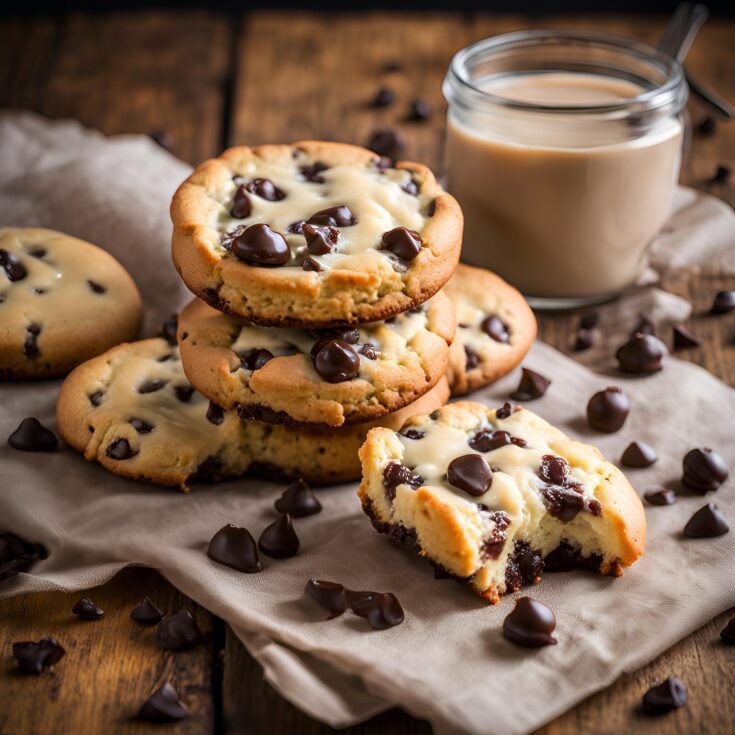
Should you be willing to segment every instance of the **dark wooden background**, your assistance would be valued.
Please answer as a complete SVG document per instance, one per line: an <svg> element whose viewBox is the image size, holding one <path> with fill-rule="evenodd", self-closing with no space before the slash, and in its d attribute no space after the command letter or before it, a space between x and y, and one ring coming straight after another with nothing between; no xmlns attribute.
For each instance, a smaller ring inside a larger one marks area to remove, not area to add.
<svg viewBox="0 0 735 735"><path fill-rule="evenodd" d="M439 87L452 53L473 40L497 33L529 27L598 28L655 42L665 19L645 16L538 17L444 14L327 14L255 12L241 16L196 11L140 13L78 14L0 20L0 106L31 109L52 117L71 117L109 133L156 133L183 159L194 164L236 143L286 142L307 137L364 143L376 126L397 125L409 139L407 155L441 171L445 111ZM179 733L277 734L333 732L284 702L263 679L261 671L224 623L182 596L152 570L129 569L91 594L107 612L102 623L80 623L69 612L79 595L45 594L0 602L0 735L150 733L162 729L130 719L151 690L169 678L192 713L190 718L165 729ZM539 731L549 735L576 733L733 733L735 718L735 669L732 651L718 644L718 633L732 613L724 614L635 674L626 676ZM702 347L682 354L735 386L735 314L714 320L705 315L716 289L735 288L735 278L694 268L671 277L664 286L692 300L696 312L689 326L703 341ZM129 611L147 594L166 609L190 608L207 634L209 644L181 655L164 652L128 618ZM732 99L735 82L735 20L711 19L687 60L687 68ZM735 202L735 184L707 184L718 163L735 164L735 123L719 126L714 137L695 136L681 180ZM17 676L10 653L11 641L54 635L62 639L69 653L57 672L36 679ZM636 710L641 695L648 687L672 674L684 678L689 690L690 706L664 718L644 719ZM429 725L395 709L345 733L429 733ZM573 315L541 316L541 338L562 349L569 349L577 321ZM435 113L426 124L406 122L408 100L418 97L431 102ZM382 84L396 90L398 102L386 110L371 109L368 102ZM695 126L708 113L695 102L689 106ZM401 62L402 73L384 74L385 63Z"/></svg>

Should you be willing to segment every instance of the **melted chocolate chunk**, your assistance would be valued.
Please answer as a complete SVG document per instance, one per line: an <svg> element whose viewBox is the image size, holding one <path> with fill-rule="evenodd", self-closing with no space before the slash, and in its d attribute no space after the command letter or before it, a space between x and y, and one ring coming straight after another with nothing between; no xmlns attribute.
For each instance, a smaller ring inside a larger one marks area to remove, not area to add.
<svg viewBox="0 0 735 735"><path fill-rule="evenodd" d="M97 407L101 404L104 396L104 391L96 391L88 396L90 402L92 406Z"/></svg>
<svg viewBox="0 0 735 735"><path fill-rule="evenodd" d="M590 348L594 345L595 341L594 333L590 330L584 329L580 329L577 334L573 347L573 351L579 352L584 351Z"/></svg>
<svg viewBox="0 0 735 735"><path fill-rule="evenodd" d="M206 416L209 422L215 425L221 425L224 421L224 410L214 402L210 401L207 411Z"/></svg>
<svg viewBox="0 0 735 735"><path fill-rule="evenodd" d="M628 398L620 387L609 387L592 396L587 406L587 418L591 428L608 433L618 431L624 424L630 409L630 403Z"/></svg>
<svg viewBox="0 0 735 735"><path fill-rule="evenodd" d="M266 224L259 223L248 226L232 240L230 248L234 255L250 264L265 267L276 267L285 265L291 259L291 251L284 237L279 233L273 230Z"/></svg>
<svg viewBox="0 0 735 735"><path fill-rule="evenodd" d="M397 257L404 261L412 261L419 253L422 247L422 242L420 234L413 230L400 226L384 233L381 240L383 249L387 249Z"/></svg>
<svg viewBox="0 0 735 735"><path fill-rule="evenodd" d="M621 457L621 464L628 467L637 468L645 468L650 466L657 461L657 456L653 448L642 442L631 442L624 451Z"/></svg>
<svg viewBox="0 0 735 735"><path fill-rule="evenodd" d="M475 497L483 495L492 486L493 473L490 467L483 457L477 454L468 454L454 459L449 463L447 470L447 480L452 486L462 490Z"/></svg>
<svg viewBox="0 0 735 735"><path fill-rule="evenodd" d="M130 425L140 434L146 434L152 432L154 427L146 422L138 418L131 418L129 421Z"/></svg>
<svg viewBox="0 0 735 735"><path fill-rule="evenodd" d="M137 390L140 394L146 394L156 392L164 387L168 382L167 380L159 379L151 380L145 382L138 387Z"/></svg>
<svg viewBox="0 0 735 735"><path fill-rule="evenodd" d="M23 420L15 431L9 436L8 441L9 445L15 449L29 452L54 451L57 447L58 442L56 437L53 432L44 427L35 417L28 417Z"/></svg>
<svg viewBox="0 0 735 735"><path fill-rule="evenodd" d="M321 226L305 223L302 229L302 233L305 238L308 250L311 255L323 255L333 252L339 240L339 232L334 226Z"/></svg>
<svg viewBox="0 0 735 735"><path fill-rule="evenodd" d="M573 520L580 511L585 511L597 516L601 514L601 507L598 501L594 499L588 501L583 497L581 485L569 477L569 465L563 458L553 455L544 455L537 475L547 484L539 489L542 499L550 514L565 523Z"/></svg>
<svg viewBox="0 0 735 735"><path fill-rule="evenodd" d="M683 459L683 472L682 483L698 494L715 491L728 477L729 473L724 461L721 456L708 447L689 450Z"/></svg>
<svg viewBox="0 0 735 735"><path fill-rule="evenodd" d="M315 371L325 380L330 383L344 382L358 377L360 368L360 359L356 350L344 340L328 337L313 356Z"/></svg>
<svg viewBox="0 0 735 735"><path fill-rule="evenodd" d="M37 339L41 332L41 326L35 323L32 323L26 327L26 337L23 350L25 356L31 359L39 357L41 353L37 344Z"/></svg>
<svg viewBox="0 0 735 735"><path fill-rule="evenodd" d="M97 294L102 294L106 293L107 289L106 287L92 280L87 280L88 285L93 292Z"/></svg>
<svg viewBox="0 0 735 735"><path fill-rule="evenodd" d="M382 593L363 592L359 593L352 593L353 597L349 605L356 615L366 618L373 629L378 630L384 630L398 625L404 621L405 617L404 612L396 596L392 593Z"/></svg>
<svg viewBox="0 0 735 735"><path fill-rule="evenodd" d="M564 458L553 455L544 455L537 475L546 483L557 485L566 485L570 479L568 477L570 468L568 463Z"/></svg>
<svg viewBox="0 0 735 735"><path fill-rule="evenodd" d="M143 704L140 709L137 716L140 719L155 722L168 722L177 721L187 717L189 713L179 700L176 692L169 682L164 682Z"/></svg>
<svg viewBox="0 0 735 735"><path fill-rule="evenodd" d="M11 533L0 533L0 582L21 572L28 572L35 561L47 558L48 554L42 544L27 542Z"/></svg>
<svg viewBox="0 0 735 735"><path fill-rule="evenodd" d="M727 624L720 633L721 640L727 645L731 645L735 644L735 618L732 618Z"/></svg>
<svg viewBox="0 0 735 735"><path fill-rule="evenodd" d="M133 451L127 439L123 438L119 438L112 441L107 447L105 452L106 456L116 460L125 460L131 458L138 453Z"/></svg>
<svg viewBox="0 0 735 735"><path fill-rule="evenodd" d="M300 543L288 513L283 513L279 519L266 527L261 534L258 543L258 547L261 552L272 558L278 559L294 557L300 548Z"/></svg>
<svg viewBox="0 0 735 735"><path fill-rule="evenodd" d="M726 314L734 310L735 310L735 290L721 290L716 295L709 313L716 315Z"/></svg>
<svg viewBox="0 0 735 735"><path fill-rule="evenodd" d="M176 337L178 325L178 314L174 314L162 324L161 336L167 341L170 346L177 346L177 341Z"/></svg>
<svg viewBox="0 0 735 735"><path fill-rule="evenodd" d="M344 205L338 205L316 212L309 218L308 223L313 225L329 227L348 227L357 224L357 219L349 208Z"/></svg>
<svg viewBox="0 0 735 735"><path fill-rule="evenodd" d="M83 597L73 606L72 613L85 620L99 620L104 616L104 612L94 601L89 598Z"/></svg>
<svg viewBox="0 0 735 735"><path fill-rule="evenodd" d="M673 344L674 350L680 350L700 346L700 341L683 325L673 325Z"/></svg>
<svg viewBox="0 0 735 735"><path fill-rule="evenodd" d="M302 269L305 271L311 271L318 272L322 271L322 266L315 259L310 256L306 256L302 263Z"/></svg>
<svg viewBox="0 0 735 735"><path fill-rule="evenodd" d="M293 517L298 518L309 516L321 512L322 505L307 483L302 479L298 479L288 487L274 503L275 509L281 513L286 513Z"/></svg>
<svg viewBox="0 0 735 735"><path fill-rule="evenodd" d="M306 224L306 220L299 220L288 225L285 231L289 234L302 234L304 225Z"/></svg>
<svg viewBox="0 0 735 735"><path fill-rule="evenodd" d="M327 610L329 614L328 620L333 619L343 614L347 607L346 591L343 585L329 581L309 579L307 582L305 589L306 594L310 597L318 604Z"/></svg>
<svg viewBox="0 0 735 735"><path fill-rule="evenodd" d="M380 354L374 345L370 343L366 343L361 346L360 352L362 355L371 360L374 360L378 358Z"/></svg>
<svg viewBox="0 0 735 735"><path fill-rule="evenodd" d="M14 282L22 280L27 277L27 270L19 259L13 254L4 249L0 249L0 267L4 270L7 277L11 282Z"/></svg>
<svg viewBox="0 0 735 735"><path fill-rule="evenodd" d="M282 200L286 197L286 193L279 189L271 180L263 178L256 178L245 185L246 190L257 195L259 197L268 201L278 201Z"/></svg>
<svg viewBox="0 0 735 735"><path fill-rule="evenodd" d="M156 630L155 639L160 648L167 650L180 651L191 649L203 642L203 635L197 623L189 611L183 611L162 619Z"/></svg>
<svg viewBox="0 0 735 735"><path fill-rule="evenodd" d="M312 164L306 165L300 167L300 172L307 181L314 183L325 183L325 178L319 175L330 168L324 162L317 161Z"/></svg>
<svg viewBox="0 0 735 735"><path fill-rule="evenodd" d="M686 688L682 681L676 677L669 677L660 684L650 688L644 695L642 701L643 710L648 714L659 715L686 706L688 700Z"/></svg>
<svg viewBox="0 0 735 735"><path fill-rule="evenodd" d="M527 446L527 442L520 438L512 436L509 432L500 430L483 429L472 435L468 441L469 446L479 452L488 452L510 444L513 444L522 448Z"/></svg>
<svg viewBox="0 0 735 735"><path fill-rule="evenodd" d="M130 618L141 625L153 625L160 622L164 614L162 610L154 604L150 597L146 596L143 602L131 611Z"/></svg>
<svg viewBox="0 0 735 735"><path fill-rule="evenodd" d="M233 200L233 204L230 210L230 217L237 219L243 219L249 217L252 211L252 206L248 191L244 185L239 185L236 190Z"/></svg>
<svg viewBox="0 0 735 735"><path fill-rule="evenodd" d="M511 404L507 402L501 407L496 410L496 420L503 420L507 418L511 415L512 411Z"/></svg>
<svg viewBox="0 0 735 735"><path fill-rule="evenodd" d="M524 367L519 385L515 392L510 395L513 399L519 401L528 401L537 399L543 396L551 383L551 380L534 371Z"/></svg>
<svg viewBox="0 0 735 735"><path fill-rule="evenodd" d="M666 348L662 341L653 335L638 332L624 345L617 351L616 356L621 370L633 374L647 375L662 370L662 361L667 352Z"/></svg>
<svg viewBox="0 0 735 735"><path fill-rule="evenodd" d="M383 483L386 490L386 496L392 501L395 497L397 487L404 484L414 489L416 489L424 483L424 478L414 472L397 460L392 460L386 464L383 473Z"/></svg>
<svg viewBox="0 0 735 735"><path fill-rule="evenodd" d="M207 551L207 556L216 562L245 573L256 573L262 570L262 566L255 541L247 529L228 524L219 530L210 540Z"/></svg>
<svg viewBox="0 0 735 735"><path fill-rule="evenodd" d="M398 131L391 128L377 129L371 136L366 145L367 148L373 151L380 156L393 160L398 159L402 154L405 148L405 137Z"/></svg>
<svg viewBox="0 0 735 735"><path fill-rule="evenodd" d="M425 436L425 432L418 429L410 428L401 433L402 437L412 440L420 440Z"/></svg>
<svg viewBox="0 0 735 735"><path fill-rule="evenodd" d="M694 513L684 528L684 535L690 538L706 538L717 537L726 534L729 530L729 526L725 518L715 504L707 504Z"/></svg>
<svg viewBox="0 0 735 735"><path fill-rule="evenodd" d="M483 540L480 549L481 558L486 559L495 559L499 558L504 546L506 539L506 535L505 531L510 524L510 517L503 511L495 511L488 514L490 519L494 524L494 528Z"/></svg>
<svg viewBox="0 0 735 735"><path fill-rule="evenodd" d="M495 341L502 343L509 343L510 334L508 328L498 316L494 315L490 315L482 321L481 326L482 331Z"/></svg>
<svg viewBox="0 0 735 735"><path fill-rule="evenodd" d="M667 488L663 488L656 491L652 491L644 494L645 500L650 504L656 506L664 506L673 504L676 500L675 492L671 489Z"/></svg>
<svg viewBox="0 0 735 735"><path fill-rule="evenodd" d="M52 666L62 659L66 651L54 637L45 637L36 642L32 641L16 642L12 644L12 651L20 669L31 674L40 675L46 669Z"/></svg>
<svg viewBox="0 0 735 735"><path fill-rule="evenodd" d="M371 103L372 106L378 108L383 108L392 105L395 101L395 94L393 90L382 86L377 92Z"/></svg>
<svg viewBox="0 0 735 735"><path fill-rule="evenodd" d="M552 611L547 607L529 597L521 597L516 602L515 607L503 622L503 634L505 638L516 645L531 648L536 648L556 644L557 640L553 635L556 625L556 619Z"/></svg>
<svg viewBox="0 0 735 735"><path fill-rule="evenodd" d="M431 107L428 102L422 99L416 99L411 101L409 108L409 114L408 119L415 122L423 122L429 119L431 115Z"/></svg>
<svg viewBox="0 0 735 735"><path fill-rule="evenodd" d="M468 345L464 345L465 357L465 369L468 371L472 370L478 367L480 363L480 358L477 352L473 348Z"/></svg>
<svg viewBox="0 0 735 735"><path fill-rule="evenodd" d="M245 370L254 371L261 368L275 356L267 349L252 348L240 354L241 365Z"/></svg>

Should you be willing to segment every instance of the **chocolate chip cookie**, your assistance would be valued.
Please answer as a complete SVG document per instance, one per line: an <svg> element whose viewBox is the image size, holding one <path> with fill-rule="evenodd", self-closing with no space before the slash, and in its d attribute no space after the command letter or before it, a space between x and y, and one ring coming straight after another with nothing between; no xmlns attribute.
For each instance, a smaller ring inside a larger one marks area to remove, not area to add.
<svg viewBox="0 0 735 735"><path fill-rule="evenodd" d="M76 365L122 341L135 338L141 325L142 303L136 285L122 266L107 252L89 243L53 230L34 228L0 228L0 379L19 380L53 377L66 374Z"/></svg>
<svg viewBox="0 0 735 735"><path fill-rule="evenodd" d="M206 396L226 409L235 409L242 418L262 420L286 425L323 424L334 427L373 420L408 405L433 387L445 373L449 349L455 330L454 311L447 297L439 293L423 304L385 321L328 330L311 330L254 326L215 310L196 299L180 315L178 333L182 362L190 382Z"/></svg>
<svg viewBox="0 0 735 735"><path fill-rule="evenodd" d="M382 428L372 429L360 451L363 473L359 494L364 510L378 531L409 547L416 548L444 575L461 579L494 605L502 595L516 591L526 582L538 583L543 569L563 569L581 566L617 577L644 553L646 524L641 501L622 473L592 446L572 440L528 410L506 404L496 411L478 403L460 401L427 415L413 417L397 432Z"/></svg>
<svg viewBox="0 0 735 735"><path fill-rule="evenodd" d="M450 277L458 261L462 234L462 213L456 201L442 189L429 169L417 163L392 163L361 147L310 141L286 145L233 148L199 166L176 192L170 209L173 222L173 261L189 289L215 308L263 326L334 327L383 320L421 304L435 294Z"/></svg>
<svg viewBox="0 0 735 735"><path fill-rule="evenodd" d="M277 480L301 477L317 485L353 480L361 476L357 452L369 429L379 425L396 429L414 413L434 410L445 403L450 393L445 379L413 404L376 422L322 431L292 429L256 421L241 421L234 412L225 411L194 390L186 379L177 349L160 337L117 346L77 367L62 384L57 406L59 432L66 442L117 475L158 484L187 488L187 483L197 480L216 481L241 475L249 471Z"/></svg>
<svg viewBox="0 0 735 735"><path fill-rule="evenodd" d="M454 305L457 317L458 328L450 353L448 375L453 396L460 396L492 383L518 366L536 337L537 327L533 313L521 293L491 271L460 264L444 290Z"/></svg>

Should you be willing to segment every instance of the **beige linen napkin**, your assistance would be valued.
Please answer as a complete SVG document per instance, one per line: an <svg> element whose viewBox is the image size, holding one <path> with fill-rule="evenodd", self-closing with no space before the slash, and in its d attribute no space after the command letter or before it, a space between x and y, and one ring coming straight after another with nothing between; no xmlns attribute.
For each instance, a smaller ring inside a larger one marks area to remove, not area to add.
<svg viewBox="0 0 735 735"><path fill-rule="evenodd" d="M0 585L0 597L48 589L81 590L103 583L128 563L154 566L181 591L229 623L264 667L266 678L287 698L315 717L337 726L353 723L396 704L431 722L436 733L521 733L530 731L612 682L622 671L634 670L735 602L735 580L732 574L735 531L717 539L685 540L681 531L689 516L706 502L714 501L735 525L735 483L731 478L716 494L703 498L682 492L674 507L646 507L650 537L646 556L620 580L579 572L547 575L541 585L526 591L556 611L559 645L533 652L514 648L499 633L512 598L493 608L454 582L436 581L427 562L391 547L362 514L353 484L318 491L325 509L318 515L294 521L303 549L293 560L265 560L264 572L248 576L210 562L204 552L211 535L228 521L248 527L255 536L276 517L272 504L280 488L266 482L247 479L215 486L199 486L187 495L119 479L65 447L42 458L16 451L3 442L24 416L34 415L55 429L54 406L59 383L0 384L0 528L46 545L50 558ZM693 446L712 446L735 471L732 418L735 413L735 392L695 365L670 357L663 372L647 378L598 374L539 341L524 363L553 379L548 393L527 406L575 437L596 443L613 462L633 438L653 445L661 458L651 469L626 471L638 491L678 483L682 455ZM350 614L326 623L324 612L302 594L309 577L338 580L352 587L396 592L407 614L404 624L380 633ZM592 392L611 384L623 385L633 406L628 422L618 434L600 435L586 427L584 407ZM688 305L652 289L643 289L632 310L622 301L603 309L603 317L622 335L642 311L665 316ZM164 238L147 238L136 229L126 245L142 260L163 259ZM171 159L164 152L141 144L138 160L127 150L129 164L139 178L147 165L164 168ZM688 238L706 235L708 221L697 216L711 201L699 194L685 207L697 228L680 223ZM492 405L502 403L517 384L517 372L472 397ZM16 123L8 116L0 120L0 149L4 158L9 134L28 129L27 117ZM34 121L33 130L53 149L54 129L67 130L71 124ZM726 251L735 239L735 216L728 210L730 222L717 236ZM618 337L598 347L596 364L606 367ZM0 174L0 202L12 201L13 188ZM41 218L38 223L74 230L70 211L61 224ZM157 207L176 185L162 176L166 191L151 199ZM0 208L0 224L15 224L10 206ZM125 219L106 211L97 215L122 227ZM80 199L78 203L82 220L92 219L90 208ZM108 186L135 187L117 175ZM164 285L174 297L181 295L173 281ZM140 213L139 221L155 221L156 213ZM105 240L104 222L98 224L98 242ZM92 134L78 129L80 145ZM121 141L97 139L101 148ZM159 315L168 313L166 304L159 302ZM669 247L679 248L673 234Z"/></svg>

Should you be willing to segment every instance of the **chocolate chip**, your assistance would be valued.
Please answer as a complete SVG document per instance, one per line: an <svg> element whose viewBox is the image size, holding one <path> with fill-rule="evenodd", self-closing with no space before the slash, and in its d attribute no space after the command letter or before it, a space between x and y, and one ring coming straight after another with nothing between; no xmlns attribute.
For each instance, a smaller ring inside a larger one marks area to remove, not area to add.
<svg viewBox="0 0 735 735"><path fill-rule="evenodd" d="M237 219L243 219L249 217L252 211L252 204L246 188L244 185L239 185L236 190L233 200L233 204L230 210L230 217Z"/></svg>
<svg viewBox="0 0 735 735"><path fill-rule="evenodd" d="M644 695L642 701L643 709L647 714L659 715L686 706L688 700L685 686L681 680L676 677L669 677L660 684L650 688Z"/></svg>
<svg viewBox="0 0 735 735"><path fill-rule="evenodd" d="M141 625L153 625L159 623L163 617L163 611L154 604L150 597L146 596L143 602L131 611L130 618Z"/></svg>
<svg viewBox="0 0 735 735"><path fill-rule="evenodd" d="M206 418L207 418L209 422L215 425L221 425L224 421L224 410L214 402L210 401L206 414Z"/></svg>
<svg viewBox="0 0 735 735"><path fill-rule="evenodd" d="M700 346L700 341L682 324L673 326L673 346L674 350L677 350Z"/></svg>
<svg viewBox="0 0 735 735"><path fill-rule="evenodd" d="M170 346L177 346L177 341L176 337L178 325L178 314L174 314L162 324L161 336L167 341Z"/></svg>
<svg viewBox="0 0 735 735"><path fill-rule="evenodd" d="M402 154L405 148L406 142L404 137L399 131L389 128L375 130L365 146L380 156L393 160L398 159Z"/></svg>
<svg viewBox="0 0 735 735"><path fill-rule="evenodd" d="M716 293L710 313L714 315L720 315L728 313L735 310L735 290L722 290Z"/></svg>
<svg viewBox="0 0 735 735"><path fill-rule="evenodd" d="M727 478L729 474L727 466L721 456L708 447L691 449L683 458L683 474L682 483L698 494L715 491Z"/></svg>
<svg viewBox="0 0 735 735"><path fill-rule="evenodd" d="M35 246L28 249L28 254L36 258L40 259L44 258L47 254L47 249L41 246Z"/></svg>
<svg viewBox="0 0 735 735"><path fill-rule="evenodd" d="M164 682L142 705L137 715L138 719L156 722L168 722L177 721L187 717L189 713L179 700L176 692L169 682Z"/></svg>
<svg viewBox="0 0 735 735"><path fill-rule="evenodd" d="M385 465L383 473L383 484L386 490L386 495L390 501L395 498L396 491L397 487L404 484L414 489L416 489L424 483L424 478L414 472L397 460L391 460Z"/></svg>
<svg viewBox="0 0 735 735"><path fill-rule="evenodd" d="M663 506L672 505L676 500L675 492L671 489L667 488L663 488L656 491L652 491L644 494L645 500L650 504L656 506Z"/></svg>
<svg viewBox="0 0 735 735"><path fill-rule="evenodd" d="M497 315L490 315L480 324L482 331L495 341L502 343L508 343L510 335L507 327Z"/></svg>
<svg viewBox="0 0 735 735"><path fill-rule="evenodd" d="M156 392L164 387L169 381L162 379L153 379L145 382L138 387L137 390L140 394L146 394Z"/></svg>
<svg viewBox="0 0 735 735"><path fill-rule="evenodd" d="M258 541L258 547L260 551L268 556L276 559L289 558L296 555L300 547L300 543L288 513L283 513L278 520L267 526L263 531Z"/></svg>
<svg viewBox="0 0 735 735"><path fill-rule="evenodd" d="M590 330L595 328L599 321L599 312L594 310L585 313L580 317L579 326L580 329Z"/></svg>
<svg viewBox="0 0 735 735"><path fill-rule="evenodd" d="M519 385L515 392L510 395L513 399L519 401L528 401L537 399L543 396L551 383L551 380L546 378L540 374L524 367Z"/></svg>
<svg viewBox="0 0 735 735"><path fill-rule="evenodd" d="M316 212L309 218L308 223L312 225L334 227L348 227L357 224L357 219L347 205L338 205Z"/></svg>
<svg viewBox="0 0 735 735"><path fill-rule="evenodd" d="M709 137L713 135L716 131L716 124L714 119L710 116L706 116L698 125L696 129L699 134L703 137Z"/></svg>
<svg viewBox="0 0 735 735"><path fill-rule="evenodd" d="M263 178L256 178L245 185L246 190L268 201L278 201L283 200L286 196L285 192L279 189L271 180Z"/></svg>
<svg viewBox="0 0 735 735"><path fill-rule="evenodd" d="M382 248L388 250L401 259L405 261L412 261L419 253L422 247L421 235L417 232L401 226L393 229L384 233L381 240Z"/></svg>
<svg viewBox="0 0 735 735"><path fill-rule="evenodd" d="M302 269L305 271L310 271L319 272L323 269L320 263L310 256L306 256L302 263Z"/></svg>
<svg viewBox="0 0 735 735"><path fill-rule="evenodd" d="M431 115L431 107L428 102L422 99L416 99L411 101L409 111L409 120L417 122L422 122L428 120Z"/></svg>
<svg viewBox="0 0 735 735"><path fill-rule="evenodd" d="M546 606L526 596L518 599L513 610L503 621L503 634L505 638L516 645L531 648L536 648L556 644L557 640L553 635L556 625L556 619L552 611Z"/></svg>
<svg viewBox="0 0 735 735"><path fill-rule="evenodd" d="M0 265L4 270L8 279L12 282L23 280L27 275L27 270L19 259L13 254L4 249L0 249Z"/></svg>
<svg viewBox="0 0 735 735"><path fill-rule="evenodd" d="M305 591L315 602L324 608L329 612L328 620L334 619L345 612L347 605L345 589L341 584L323 580L319 580L309 579L306 584Z"/></svg>
<svg viewBox="0 0 735 735"><path fill-rule="evenodd" d="M496 410L496 419L501 420L508 418L512 412L511 404L507 402L501 407Z"/></svg>
<svg viewBox="0 0 735 735"><path fill-rule="evenodd" d="M724 184L728 182L731 174L731 170L729 166L725 164L718 164L716 169L710 180L710 183L715 184Z"/></svg>
<svg viewBox="0 0 735 735"><path fill-rule="evenodd" d="M465 369L468 371L472 370L478 367L480 363L480 358L477 352L469 345L464 345L465 357Z"/></svg>
<svg viewBox="0 0 735 735"><path fill-rule="evenodd" d="M87 280L88 285L93 292L98 294L102 294L106 293L107 289L106 287L96 282L91 280Z"/></svg>
<svg viewBox="0 0 735 735"><path fill-rule="evenodd" d="M133 451L127 439L123 438L119 438L112 441L107 447L105 452L106 456L116 460L126 460L136 455L138 453Z"/></svg>
<svg viewBox="0 0 735 735"><path fill-rule="evenodd" d="M359 343L360 333L358 328L350 327L343 327L339 328L333 328L322 330L311 330L310 333L319 338L312 348L311 353L313 357L321 348L320 343L322 339L333 338L339 339L351 345L356 345Z"/></svg>
<svg viewBox="0 0 735 735"><path fill-rule="evenodd" d="M377 360L380 354L374 345L370 343L366 343L361 346L360 353L368 359L373 360Z"/></svg>
<svg viewBox="0 0 735 735"><path fill-rule="evenodd" d="M313 357L316 372L329 383L337 383L347 381L358 377L360 368L360 359L358 354L352 346L343 340L334 338L328 338Z"/></svg>
<svg viewBox="0 0 735 735"><path fill-rule="evenodd" d="M403 437L414 441L419 440L425 437L425 432L417 429L410 428L400 433Z"/></svg>
<svg viewBox="0 0 735 735"><path fill-rule="evenodd" d="M618 431L624 424L630 409L630 401L621 388L617 387L609 387L592 396L587 406L587 418L591 428L608 433Z"/></svg>
<svg viewBox="0 0 735 735"><path fill-rule="evenodd" d="M247 529L228 524L218 531L210 540L207 551L207 556L214 561L242 572L251 573L258 573L262 568L255 541Z"/></svg>
<svg viewBox="0 0 735 735"><path fill-rule="evenodd" d="M405 614L396 596L392 593L355 592L348 591L348 599L351 609L356 615L366 618L373 629L378 630L384 630L398 625L404 621Z"/></svg>
<svg viewBox="0 0 735 735"><path fill-rule="evenodd" d="M259 223L248 226L231 241L231 251L239 258L250 264L266 267L284 266L291 258L291 251L284 237L279 233L272 230L267 224Z"/></svg>
<svg viewBox="0 0 735 735"><path fill-rule="evenodd" d="M197 623L189 611L182 611L171 616L162 619L156 630L155 637L156 642L161 648L166 650L181 651L190 649L203 642L203 635Z"/></svg>
<svg viewBox="0 0 735 735"><path fill-rule="evenodd" d="M51 667L63 658L65 650L54 637L45 637L36 642L32 641L16 642L12 644L12 652L18 663L20 669L29 673L40 675L44 669Z"/></svg>
<svg viewBox="0 0 735 735"><path fill-rule="evenodd" d="M707 504L694 513L687 523L684 528L684 533L687 537L694 538L706 538L717 537L726 534L729 530L729 526L725 518L719 510L717 506L713 504Z"/></svg>
<svg viewBox="0 0 735 735"><path fill-rule="evenodd" d="M580 329L577 334L573 347L573 350L577 352L585 351L593 346L595 342L595 337L593 331L586 329Z"/></svg>
<svg viewBox="0 0 735 735"><path fill-rule="evenodd" d="M252 371L258 370L261 368L275 356L267 349L252 348L240 354L241 365L244 369Z"/></svg>
<svg viewBox="0 0 735 735"><path fill-rule="evenodd" d="M29 571L35 561L47 558L47 553L42 544L27 542L12 533L0 533L0 582L19 573Z"/></svg>
<svg viewBox="0 0 735 735"><path fill-rule="evenodd" d="M323 255L333 252L339 240L339 232L335 227L329 226L320 226L307 223L303 227L302 233L305 238L307 247L310 254L315 255Z"/></svg>
<svg viewBox="0 0 735 735"><path fill-rule="evenodd" d="M626 344L619 348L616 354L620 369L626 372L634 374L649 374L662 370L662 358L668 353L662 341L653 335L637 332Z"/></svg>
<svg viewBox="0 0 735 735"><path fill-rule="evenodd" d="M90 402L92 406L97 407L101 404L104 396L104 391L96 391L88 396Z"/></svg>
<svg viewBox="0 0 735 735"><path fill-rule="evenodd" d="M189 403L195 391L192 385L179 385L174 387L174 392L177 399L181 402L185 403Z"/></svg>
<svg viewBox="0 0 735 735"><path fill-rule="evenodd" d="M475 497L481 496L490 488L493 478L492 470L484 458L477 454L468 454L454 459L449 463L447 470L447 480L452 486L460 489Z"/></svg>
<svg viewBox="0 0 735 735"><path fill-rule="evenodd" d="M653 448L642 442L635 441L630 443L621 456L621 464L628 467L637 468L645 468L650 466L657 461L657 456Z"/></svg>
<svg viewBox="0 0 735 735"><path fill-rule="evenodd" d="M307 483L302 479L298 479L288 487L274 503L275 509L281 513L287 513L291 516L297 518L309 516L321 512L322 505Z"/></svg>
<svg viewBox="0 0 735 735"><path fill-rule="evenodd" d="M301 166L300 171L303 177L308 181L314 183L324 183L325 179L320 174L329 169L329 166L319 161L317 161L312 164Z"/></svg>
<svg viewBox="0 0 735 735"><path fill-rule="evenodd" d="M289 234L302 234L303 228L307 221L303 220L299 220L288 225L285 231Z"/></svg>
<svg viewBox="0 0 735 735"><path fill-rule="evenodd" d="M83 597L73 606L72 613L85 620L96 620L100 619L104 616L104 612L94 601L89 598Z"/></svg>
<svg viewBox="0 0 735 735"><path fill-rule="evenodd" d="M133 418L128 421L134 429L140 434L145 434L149 433L153 430L153 426L142 420L137 418Z"/></svg>
<svg viewBox="0 0 735 735"><path fill-rule="evenodd" d="M23 420L15 431L9 436L8 441L9 445L15 449L29 452L50 451L54 451L58 444L56 436L51 431L46 428L34 417L28 417Z"/></svg>
<svg viewBox="0 0 735 735"><path fill-rule="evenodd" d="M567 485L570 467L566 460L560 456L552 455L543 455L538 474L541 479L548 483L561 486Z"/></svg>
<svg viewBox="0 0 735 735"><path fill-rule="evenodd" d="M31 359L38 357L41 354L37 344L37 338L41 332L41 326L35 323L32 323L26 327L26 337L23 350L25 356Z"/></svg>
<svg viewBox="0 0 735 735"><path fill-rule="evenodd" d="M395 101L395 93L390 88L383 87L378 90L371 104L373 107L380 108L391 106Z"/></svg>
<svg viewBox="0 0 735 735"><path fill-rule="evenodd" d="M735 644L735 618L732 618L727 624L720 633L721 640L727 645L731 645Z"/></svg>

